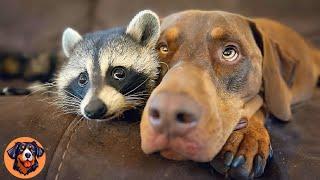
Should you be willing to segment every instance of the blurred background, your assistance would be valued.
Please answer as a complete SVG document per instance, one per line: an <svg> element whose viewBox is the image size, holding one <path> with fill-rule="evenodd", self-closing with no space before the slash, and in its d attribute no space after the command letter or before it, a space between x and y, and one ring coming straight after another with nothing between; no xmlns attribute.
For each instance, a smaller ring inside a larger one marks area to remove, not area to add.
<svg viewBox="0 0 320 180"><path fill-rule="evenodd" d="M221 10L237 13L248 16L268 17L283 22L313 41L320 41L320 1L316 0L249 0L245 1L241 0L155 0L63 0L0 0L0 50L7 51L19 51L27 53L31 53L39 51L50 50L53 48L59 48L62 30L69 26L74 28L82 33L117 26L126 25L137 12L144 9L150 9L156 12L162 17L166 16L174 12L188 9Z"/></svg>
<svg viewBox="0 0 320 180"><path fill-rule="evenodd" d="M126 25L137 12L144 9L151 9L163 17L175 12L190 9L215 10L221 10L233 12L252 17L268 17L279 21L291 27L300 33L307 39L315 44L320 45L320 1L314 0L231 0L160 0L156 1L138 0L0 0L0 56L6 57L10 54L23 54L27 56L60 49L61 37L63 30L67 27L71 27L77 30L81 33L104 29L116 26ZM0 57L0 74L3 78L8 64L4 65L4 60ZM38 66L45 63L51 58L44 56L43 60L34 63ZM24 61L28 63L23 57L18 61ZM16 71L22 71L17 68Z"/></svg>

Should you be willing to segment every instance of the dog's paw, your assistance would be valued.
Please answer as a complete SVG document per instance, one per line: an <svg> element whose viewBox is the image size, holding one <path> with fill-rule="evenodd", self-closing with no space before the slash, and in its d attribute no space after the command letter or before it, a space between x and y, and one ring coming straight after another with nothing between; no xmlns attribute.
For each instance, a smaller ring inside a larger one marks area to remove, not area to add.
<svg viewBox="0 0 320 180"><path fill-rule="evenodd" d="M219 154L210 163L213 168L220 173L232 178L239 179L250 179L261 176L264 172L265 167L268 160L272 157L273 153L268 132L267 130L261 122L253 122L249 122L248 126L242 129L234 131L229 138Z"/></svg>

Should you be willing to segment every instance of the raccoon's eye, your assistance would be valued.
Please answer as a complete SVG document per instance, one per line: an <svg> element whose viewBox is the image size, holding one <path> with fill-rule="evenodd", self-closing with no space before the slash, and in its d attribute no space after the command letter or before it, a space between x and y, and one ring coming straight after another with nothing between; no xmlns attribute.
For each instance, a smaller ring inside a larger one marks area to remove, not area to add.
<svg viewBox="0 0 320 180"><path fill-rule="evenodd" d="M230 62L236 60L238 58L239 54L236 46L232 45L229 45L227 46L223 49L222 56L223 59Z"/></svg>
<svg viewBox="0 0 320 180"><path fill-rule="evenodd" d="M84 87L88 82L88 77L87 73L83 72L81 73L80 74L78 80L78 84L80 87Z"/></svg>
<svg viewBox="0 0 320 180"><path fill-rule="evenodd" d="M119 67L115 67L112 71L112 77L116 80L123 80L126 76L126 71L124 67L118 66Z"/></svg>

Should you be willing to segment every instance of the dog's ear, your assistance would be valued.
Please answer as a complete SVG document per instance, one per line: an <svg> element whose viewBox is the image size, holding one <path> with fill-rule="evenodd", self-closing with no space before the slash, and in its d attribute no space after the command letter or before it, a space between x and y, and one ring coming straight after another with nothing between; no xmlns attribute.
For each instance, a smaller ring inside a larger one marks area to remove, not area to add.
<svg viewBox="0 0 320 180"><path fill-rule="evenodd" d="M160 34L160 21L158 15L153 12L149 10L146 10L139 12L131 21L127 27L126 32L129 35L138 42L145 46L152 48L154 48L159 38Z"/></svg>
<svg viewBox="0 0 320 180"><path fill-rule="evenodd" d="M36 142L34 140L32 143L36 148L36 155L37 157L41 157L44 153L44 149L38 146Z"/></svg>
<svg viewBox="0 0 320 180"><path fill-rule="evenodd" d="M263 85L264 95L264 100L266 104L268 110L276 117L281 120L286 121L291 120L292 116L291 110L292 96L291 92L289 89L292 83L294 76L295 72L295 61L286 54L285 49L286 44L280 44L267 34L265 29L256 22L254 20L250 20L249 23L253 35L258 47L261 51L263 57L262 68Z"/></svg>
<svg viewBox="0 0 320 180"><path fill-rule="evenodd" d="M15 145L8 150L7 151L8 154L11 159L15 159L16 158L18 154L17 155L17 150L19 147L21 143L20 142L16 142Z"/></svg>

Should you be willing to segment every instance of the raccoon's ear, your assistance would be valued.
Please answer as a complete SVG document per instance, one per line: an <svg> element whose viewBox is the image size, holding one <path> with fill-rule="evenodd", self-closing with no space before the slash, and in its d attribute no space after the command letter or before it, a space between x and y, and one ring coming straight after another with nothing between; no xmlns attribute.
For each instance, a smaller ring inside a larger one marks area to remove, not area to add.
<svg viewBox="0 0 320 180"><path fill-rule="evenodd" d="M63 33L62 38L62 45L63 51L66 57L69 57L76 44L81 40L82 40L82 36L76 31L71 28L67 28Z"/></svg>
<svg viewBox="0 0 320 180"><path fill-rule="evenodd" d="M152 48L154 48L159 38L160 34L160 21L158 16L152 11L148 10L144 10L144 11L139 12L131 21L127 27L126 32L128 34L137 41L143 45Z"/></svg>

